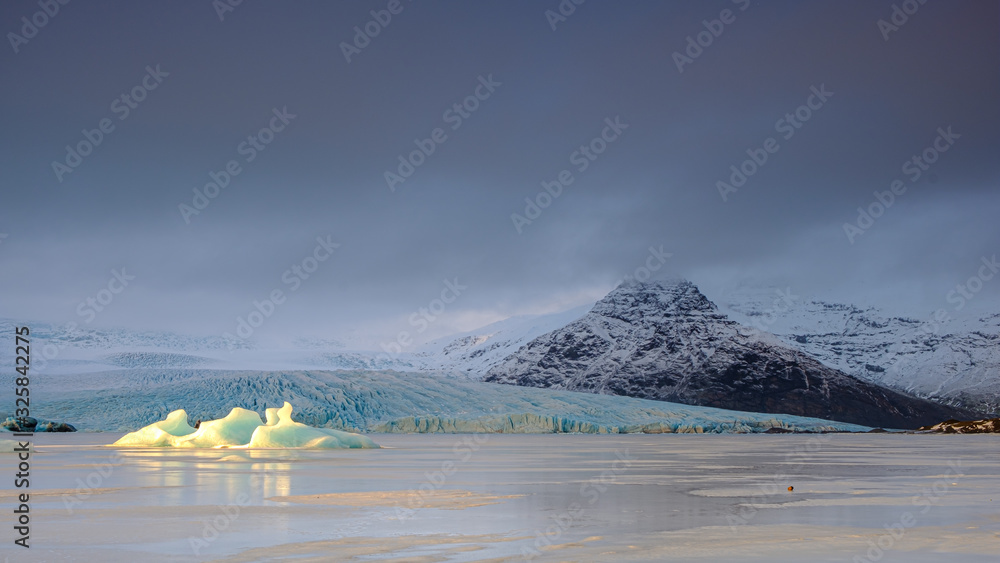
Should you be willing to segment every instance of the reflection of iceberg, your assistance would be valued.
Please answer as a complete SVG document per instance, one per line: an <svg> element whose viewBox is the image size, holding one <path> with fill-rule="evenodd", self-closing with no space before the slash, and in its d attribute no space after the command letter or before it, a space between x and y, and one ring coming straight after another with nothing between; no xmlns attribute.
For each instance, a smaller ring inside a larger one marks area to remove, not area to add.
<svg viewBox="0 0 1000 563"><path fill-rule="evenodd" d="M235 407L225 418L204 422L196 430L187 423L187 413L182 409L173 411L163 420L126 435L112 445L116 446L209 448L214 447L249 448L317 448L326 449L349 448L379 448L372 440L362 435L330 429L311 427L291 420L292 407L287 401L281 409L271 408L266 411L267 422L263 425L258 414L249 410Z"/></svg>

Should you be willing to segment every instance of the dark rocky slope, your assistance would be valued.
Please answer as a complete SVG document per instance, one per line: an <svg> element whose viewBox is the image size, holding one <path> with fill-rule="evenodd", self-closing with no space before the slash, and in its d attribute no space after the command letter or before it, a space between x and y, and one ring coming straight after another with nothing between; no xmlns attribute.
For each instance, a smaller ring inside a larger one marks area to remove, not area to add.
<svg viewBox="0 0 1000 563"><path fill-rule="evenodd" d="M737 410L809 416L873 426L913 428L951 418L977 418L972 412L927 401L863 381L826 366L802 352L784 344L774 336L727 319L691 282L679 280L664 282L626 282L599 301L587 315L562 328L536 338L488 372L485 381L635 397Z"/></svg>

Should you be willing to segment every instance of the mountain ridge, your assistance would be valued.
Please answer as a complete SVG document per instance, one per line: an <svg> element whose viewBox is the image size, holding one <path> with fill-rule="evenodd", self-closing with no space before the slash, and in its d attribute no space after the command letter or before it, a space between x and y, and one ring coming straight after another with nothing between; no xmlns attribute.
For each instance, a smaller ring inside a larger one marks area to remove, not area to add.
<svg viewBox="0 0 1000 563"><path fill-rule="evenodd" d="M953 409L857 379L820 363L801 350L785 345L777 336L731 321L687 279L647 282L625 281L595 305L587 315L557 330L534 339L487 373L484 381L628 396L737 410L803 415L868 425L907 428L957 413L971 414L960 408Z"/></svg>

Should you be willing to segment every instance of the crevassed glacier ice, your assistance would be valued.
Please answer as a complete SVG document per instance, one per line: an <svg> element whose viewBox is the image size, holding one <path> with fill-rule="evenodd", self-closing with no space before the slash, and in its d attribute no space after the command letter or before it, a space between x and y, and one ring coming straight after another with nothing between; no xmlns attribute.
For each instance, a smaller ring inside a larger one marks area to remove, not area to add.
<svg viewBox="0 0 1000 563"><path fill-rule="evenodd" d="M483 383L465 378L402 372L338 371L121 370L76 375L72 377L39 375L31 382L39 391L38 413L58 413L59 418L71 421L81 431L130 431L167 416L165 405L183 405L206 418L224 418L229 411L218 405L238 406L258 412L268 405L281 405L285 397L294 396L298 420L313 427L336 428L350 432L381 433L394 432L532 432L641 433L680 432L731 433L763 432L775 427L796 431L868 431L868 427L798 416L741 412L625 397ZM116 392L120 408L107 409L107 390ZM268 409L269 424L277 423L277 409Z"/></svg>
<svg viewBox="0 0 1000 563"><path fill-rule="evenodd" d="M235 407L226 417L201 423L198 429L193 428L187 423L188 417L184 409L174 410L163 420L126 435L111 445L131 447L252 448L300 448L323 449L360 448L378 448L379 446L366 436L332 429L316 428L295 422L291 419L292 407L290 403L284 402L283 408L266 408L266 424L262 422L257 412Z"/></svg>

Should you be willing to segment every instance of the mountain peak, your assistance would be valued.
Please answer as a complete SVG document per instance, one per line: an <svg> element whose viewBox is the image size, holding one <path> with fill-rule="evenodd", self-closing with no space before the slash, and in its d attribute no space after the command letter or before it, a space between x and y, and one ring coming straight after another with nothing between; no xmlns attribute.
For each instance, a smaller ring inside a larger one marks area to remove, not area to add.
<svg viewBox="0 0 1000 563"><path fill-rule="evenodd" d="M873 426L903 428L938 421L936 417L966 410L947 407L909 396L857 379L823 364L799 350L759 330L750 330L727 318L687 279L645 282L629 281L621 284L593 307L590 313L560 329L535 338L488 371L484 381L628 396L745 411L778 413L817 417Z"/></svg>
<svg viewBox="0 0 1000 563"><path fill-rule="evenodd" d="M716 305L703 295L692 282L681 278L650 281L625 280L593 307L592 313L607 317L631 320L642 318L670 317L684 315L699 314L717 315L718 311Z"/></svg>

